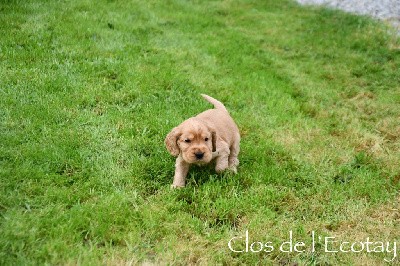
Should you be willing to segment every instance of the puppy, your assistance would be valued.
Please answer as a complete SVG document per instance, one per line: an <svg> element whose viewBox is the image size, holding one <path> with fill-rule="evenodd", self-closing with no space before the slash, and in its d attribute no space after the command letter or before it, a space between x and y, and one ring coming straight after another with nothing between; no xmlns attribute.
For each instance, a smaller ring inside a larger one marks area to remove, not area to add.
<svg viewBox="0 0 400 266"><path fill-rule="evenodd" d="M240 134L237 126L222 103L215 99L207 95L202 94L203 98L214 105L215 109L210 109L205 111L194 117L188 119L176 127L172 129L165 139L166 148L173 156L177 157L175 167L175 173L172 187L184 187L187 173L191 164L203 165L215 160L215 170L219 173L227 169L235 173L237 172L237 167L239 163L238 156L240 149Z"/></svg>

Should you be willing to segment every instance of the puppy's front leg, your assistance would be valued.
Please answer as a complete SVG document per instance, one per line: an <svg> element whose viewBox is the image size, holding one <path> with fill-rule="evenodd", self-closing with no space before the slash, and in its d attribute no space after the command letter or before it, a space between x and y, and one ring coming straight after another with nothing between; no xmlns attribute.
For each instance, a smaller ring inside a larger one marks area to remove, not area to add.
<svg viewBox="0 0 400 266"><path fill-rule="evenodd" d="M183 159L181 154L177 157L175 167L175 172L173 184L170 186L173 188L185 187L185 182L186 176L188 172L189 168L189 164L185 161Z"/></svg>

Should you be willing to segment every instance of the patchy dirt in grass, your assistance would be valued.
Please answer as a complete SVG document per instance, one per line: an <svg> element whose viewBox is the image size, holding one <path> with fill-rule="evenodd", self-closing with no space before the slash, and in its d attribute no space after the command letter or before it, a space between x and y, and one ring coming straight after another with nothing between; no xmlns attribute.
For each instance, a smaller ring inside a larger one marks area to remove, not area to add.
<svg viewBox="0 0 400 266"><path fill-rule="evenodd" d="M381 241L385 242L387 241L391 242L400 240L400 196L392 201L375 208L369 208L362 212L348 212L350 216L348 220L340 223L337 229L333 232L338 239L344 239L354 241L365 241L368 236L371 242ZM357 265L376 265L383 264L383 261L369 256L365 256L357 257ZM399 258L397 255L395 262L400 262ZM371 264L365 263L367 262L371 262Z"/></svg>

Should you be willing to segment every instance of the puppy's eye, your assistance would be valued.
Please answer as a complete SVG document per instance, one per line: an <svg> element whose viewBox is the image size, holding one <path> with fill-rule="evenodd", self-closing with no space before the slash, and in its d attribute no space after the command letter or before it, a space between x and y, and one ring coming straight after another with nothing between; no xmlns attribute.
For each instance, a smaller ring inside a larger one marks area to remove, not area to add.
<svg viewBox="0 0 400 266"><path fill-rule="evenodd" d="M190 143L192 141L188 139L183 140L187 143Z"/></svg>
<svg viewBox="0 0 400 266"><path fill-rule="evenodd" d="M208 141L210 139L206 138L205 137L205 141Z"/></svg>

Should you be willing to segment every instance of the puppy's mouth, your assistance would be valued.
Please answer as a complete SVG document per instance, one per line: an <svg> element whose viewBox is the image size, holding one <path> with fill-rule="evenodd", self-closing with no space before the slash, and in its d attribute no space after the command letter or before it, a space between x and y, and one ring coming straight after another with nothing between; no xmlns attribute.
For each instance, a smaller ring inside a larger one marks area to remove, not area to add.
<svg viewBox="0 0 400 266"><path fill-rule="evenodd" d="M188 162L193 164L200 165L204 165L210 162L212 158L209 153L205 152L206 153L195 153L190 155L187 159L189 159Z"/></svg>
<svg viewBox="0 0 400 266"><path fill-rule="evenodd" d="M205 165L209 163L210 163L211 159L212 158L209 158L208 154L207 156L201 159L194 158L196 159L193 160L193 164L199 165L200 166Z"/></svg>

